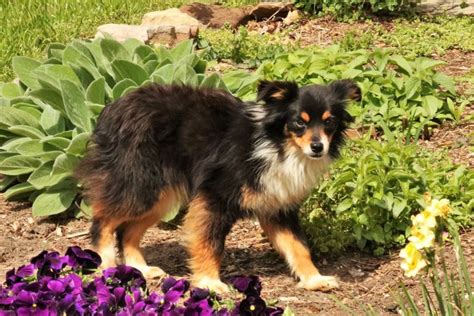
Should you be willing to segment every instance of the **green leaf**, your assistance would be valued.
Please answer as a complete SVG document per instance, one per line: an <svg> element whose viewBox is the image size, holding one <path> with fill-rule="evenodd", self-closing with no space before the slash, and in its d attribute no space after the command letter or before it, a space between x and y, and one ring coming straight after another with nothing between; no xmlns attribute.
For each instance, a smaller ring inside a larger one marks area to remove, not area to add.
<svg viewBox="0 0 474 316"><path fill-rule="evenodd" d="M87 132L92 132L91 115L89 110L85 104L85 98L84 93L80 90L78 86L71 82L66 80L62 80L60 85L61 87L62 96L65 107L65 109L69 119L74 125Z"/></svg>
<svg viewBox="0 0 474 316"><path fill-rule="evenodd" d="M50 135L54 135L64 131L65 129L65 122L60 112L56 110L51 107L46 107L43 112L41 116L40 123L43 129L46 133Z"/></svg>
<svg viewBox="0 0 474 316"><path fill-rule="evenodd" d="M25 57L17 57L12 58L12 66L13 70L22 83L23 83L28 87L32 89L39 89L40 87L39 83L38 83L36 75L34 74L34 70L41 65L41 63L31 58Z"/></svg>
<svg viewBox="0 0 474 316"><path fill-rule="evenodd" d="M82 133L73 138L69 146L66 150L67 153L73 155L81 157L83 156L86 150L87 144L90 138L91 134L89 133Z"/></svg>
<svg viewBox="0 0 474 316"><path fill-rule="evenodd" d="M15 134L22 136L39 139L45 136L45 134L39 130L33 127L26 125L18 125L10 127L7 130Z"/></svg>
<svg viewBox="0 0 474 316"><path fill-rule="evenodd" d="M55 149L51 145L42 143L37 139L31 139L19 145L16 149L16 151L20 154L24 156L38 156L48 151L54 150Z"/></svg>
<svg viewBox="0 0 474 316"><path fill-rule="evenodd" d="M45 192L41 194L35 199L33 203L32 210L33 216L48 216L61 213L67 210L72 204L77 194L77 190L74 184L71 185L71 181L64 181L49 189Z"/></svg>
<svg viewBox="0 0 474 316"><path fill-rule="evenodd" d="M96 79L102 77L98 70L96 66L89 58L76 48L72 45L68 45L64 51L63 56L63 64L71 65L85 69L92 77Z"/></svg>
<svg viewBox="0 0 474 316"><path fill-rule="evenodd" d="M9 157L0 162L0 174L9 175L18 175L27 174L33 171L41 165L40 160L30 157L26 157L17 155L15 156Z"/></svg>
<svg viewBox="0 0 474 316"><path fill-rule="evenodd" d="M69 146L71 141L70 140L66 138L61 136L56 136L65 133L63 132L53 136L47 136L41 139L40 142L40 143L44 143L49 144L59 149L64 150ZM69 132L71 131L67 131L65 132Z"/></svg>
<svg viewBox="0 0 474 316"><path fill-rule="evenodd" d="M392 61L398 66L406 72L406 74L411 75L413 72L413 70L409 63L404 57L397 55L393 56L389 59Z"/></svg>
<svg viewBox="0 0 474 316"><path fill-rule="evenodd" d="M53 167L53 161L48 161L42 165L31 174L27 180L35 189L39 190L43 189L47 187L54 186L68 175L62 173L53 175L52 173Z"/></svg>
<svg viewBox="0 0 474 316"><path fill-rule="evenodd" d="M115 100L121 97L126 90L131 87L136 87L136 83L133 81L129 79L123 79L123 80L119 82L114 86L113 91L113 99Z"/></svg>
<svg viewBox="0 0 474 316"><path fill-rule="evenodd" d="M50 89L45 89L41 88L43 89L34 90L29 93L29 95L40 100L41 101L49 105L56 110L60 111L61 113L66 114L62 98L60 92Z"/></svg>
<svg viewBox="0 0 474 316"><path fill-rule="evenodd" d="M443 105L443 102L439 99L434 96L430 95L422 97L423 103L423 107L427 113L429 117L435 117L439 109L441 109Z"/></svg>
<svg viewBox="0 0 474 316"><path fill-rule="evenodd" d="M450 93L455 94L456 92L454 81L452 78L445 74L440 72L436 72L432 78L434 82L443 87L447 89Z"/></svg>
<svg viewBox="0 0 474 316"><path fill-rule="evenodd" d="M339 204L336 209L336 214L338 214L347 210L352 207L352 200L351 198L347 198L340 203Z"/></svg>
<svg viewBox="0 0 474 316"><path fill-rule="evenodd" d="M72 176L74 172L75 167L77 166L80 160L80 159L73 155L67 154L63 154L59 156L58 156L55 161L53 166L53 170L51 174L54 175Z"/></svg>
<svg viewBox="0 0 474 316"><path fill-rule="evenodd" d="M10 127L20 125L25 125L33 127L39 129L41 128L39 123L37 119L31 114L23 110L19 109L10 106L6 106L1 108L2 113L0 116L0 129L9 129L5 127Z"/></svg>
<svg viewBox="0 0 474 316"><path fill-rule="evenodd" d="M34 70L37 74L39 79L47 82L47 86L44 86L44 88L49 89L57 89L59 92L59 85L61 80L68 80L78 85L81 85L81 82L74 71L70 66L62 65L43 65ZM40 80L40 85L42 82Z"/></svg>
<svg viewBox="0 0 474 316"><path fill-rule="evenodd" d="M406 94L405 99L409 99L414 96L416 92L418 92L421 86L421 81L419 78L412 76L406 81L405 86Z"/></svg>
<svg viewBox="0 0 474 316"><path fill-rule="evenodd" d="M95 80L91 83L87 89L86 94L86 100L95 103L100 104L104 104L105 102L105 80L103 77Z"/></svg>
<svg viewBox="0 0 474 316"><path fill-rule="evenodd" d="M13 99L11 98L19 97L23 95L23 91L19 85L15 83L3 83L5 84L0 84L0 96L2 96L8 99Z"/></svg>
<svg viewBox="0 0 474 316"><path fill-rule="evenodd" d="M178 61L183 58L192 53L193 45L193 40L186 40L188 41L183 41L176 45L170 52L174 62Z"/></svg>
<svg viewBox="0 0 474 316"><path fill-rule="evenodd" d="M221 79L219 75L215 73L214 73L209 76L208 76L201 82L200 86L203 87L214 88L218 88L220 85L222 80Z"/></svg>
<svg viewBox="0 0 474 316"><path fill-rule="evenodd" d="M4 197L6 200L10 200L15 197L21 196L27 193L34 191L35 189L33 186L26 182L22 183L20 183L13 186L4 192Z"/></svg>
<svg viewBox="0 0 474 316"><path fill-rule="evenodd" d="M140 85L149 78L148 74L143 68L138 65L126 60L114 60L112 63L112 68L114 72L116 81L120 81L125 79L129 79L133 81L138 85Z"/></svg>
<svg viewBox="0 0 474 316"><path fill-rule="evenodd" d="M105 39L101 39L100 46L102 49L104 56L109 60L107 61L112 62L117 59L127 60L131 60L131 54L125 49L123 45L116 41L112 39L104 38Z"/></svg>
<svg viewBox="0 0 474 316"><path fill-rule="evenodd" d="M4 191L7 188L13 183L15 182L17 178L14 176L4 176L0 178L0 191ZM0 160L4 159L2 158L4 157L0 157Z"/></svg>
<svg viewBox="0 0 474 316"><path fill-rule="evenodd" d="M439 65L447 64L446 63L446 62L438 60L431 59L429 58L422 57L418 59L420 62L420 67L422 70L426 70L431 69Z"/></svg>
<svg viewBox="0 0 474 316"><path fill-rule="evenodd" d="M198 85L197 75L193 68L192 68L188 65L180 65L176 70L174 74L173 81L173 82L177 83L181 83L185 85L196 86Z"/></svg>

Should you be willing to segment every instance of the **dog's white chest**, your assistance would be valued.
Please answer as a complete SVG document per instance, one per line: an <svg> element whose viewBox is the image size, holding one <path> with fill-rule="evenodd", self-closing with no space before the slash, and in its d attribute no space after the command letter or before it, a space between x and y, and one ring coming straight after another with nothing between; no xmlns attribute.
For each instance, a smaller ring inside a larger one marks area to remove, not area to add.
<svg viewBox="0 0 474 316"><path fill-rule="evenodd" d="M274 211L293 207L301 203L310 193L317 183L319 179L326 169L330 162L330 159L326 157L319 160L313 160L306 157L295 149L290 149L287 153L284 159L279 158L276 152L268 149L268 144L263 144L255 151L254 156L261 158L267 161L268 165L260 176L261 193L244 189L243 201L246 207L258 212Z"/></svg>

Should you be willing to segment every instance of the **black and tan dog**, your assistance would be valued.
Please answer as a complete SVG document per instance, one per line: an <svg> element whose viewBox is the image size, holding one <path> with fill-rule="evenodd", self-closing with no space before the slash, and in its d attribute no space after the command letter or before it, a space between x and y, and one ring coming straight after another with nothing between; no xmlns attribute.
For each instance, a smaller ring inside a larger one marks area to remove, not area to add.
<svg viewBox="0 0 474 316"><path fill-rule="evenodd" d="M124 263L138 268L148 277L156 277L165 273L158 267L148 266L139 248L139 242L147 229L158 222L167 212L188 206L182 231L189 255L194 285L223 292L228 288L219 278L220 262L226 236L235 222L244 217L255 216L273 245L286 259L293 273L299 278L301 287L316 290L327 290L337 286L335 277L321 275L313 263L298 222L297 211L333 158L337 157L344 140L344 131L353 119L345 109L347 100L360 100L360 89L350 80L340 80L326 86L313 85L300 88L292 82L260 82L258 91L258 103L245 103L222 90L193 88L184 86L152 85L140 88L109 105L101 113L86 156L77 170L77 175L85 187L85 193L93 207L92 239L106 266L116 265L115 233L123 255Z"/></svg>

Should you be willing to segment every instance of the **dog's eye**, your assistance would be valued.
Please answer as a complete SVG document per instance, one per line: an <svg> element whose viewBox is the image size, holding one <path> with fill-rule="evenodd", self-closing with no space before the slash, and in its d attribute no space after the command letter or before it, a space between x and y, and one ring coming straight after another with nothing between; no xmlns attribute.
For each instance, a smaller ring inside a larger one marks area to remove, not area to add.
<svg viewBox="0 0 474 316"><path fill-rule="evenodd" d="M336 125L336 121L334 117L332 116L330 117L324 121L324 124L325 126L330 128L335 126Z"/></svg>
<svg viewBox="0 0 474 316"><path fill-rule="evenodd" d="M304 129L306 127L306 123L301 118L297 118L294 122L294 126L298 129Z"/></svg>

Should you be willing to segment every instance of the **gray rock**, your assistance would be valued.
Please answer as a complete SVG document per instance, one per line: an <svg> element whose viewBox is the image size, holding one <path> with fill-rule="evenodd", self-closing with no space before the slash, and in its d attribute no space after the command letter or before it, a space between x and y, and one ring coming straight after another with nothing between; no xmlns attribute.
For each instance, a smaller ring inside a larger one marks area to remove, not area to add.
<svg viewBox="0 0 474 316"><path fill-rule="evenodd" d="M114 39L121 42L131 38L137 39L143 42L147 42L149 38L148 37L148 31L154 27L148 26L138 25L116 24L106 24L98 27L97 32L94 38L102 38L106 36L106 34L110 36Z"/></svg>

